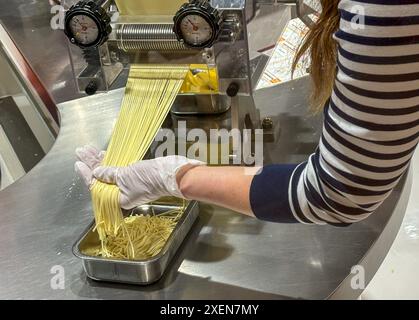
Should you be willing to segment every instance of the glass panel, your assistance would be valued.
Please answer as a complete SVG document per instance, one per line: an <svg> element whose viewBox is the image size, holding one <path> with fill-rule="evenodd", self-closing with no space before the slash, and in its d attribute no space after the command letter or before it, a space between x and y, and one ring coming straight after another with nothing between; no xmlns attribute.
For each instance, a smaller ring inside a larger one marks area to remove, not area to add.
<svg viewBox="0 0 419 320"><path fill-rule="evenodd" d="M4 189L30 171L45 155L50 149L55 141L58 130L58 125L43 101L39 94L40 90L45 90L32 70L15 46L5 30L0 26L0 190ZM43 94L45 99L46 90Z"/></svg>

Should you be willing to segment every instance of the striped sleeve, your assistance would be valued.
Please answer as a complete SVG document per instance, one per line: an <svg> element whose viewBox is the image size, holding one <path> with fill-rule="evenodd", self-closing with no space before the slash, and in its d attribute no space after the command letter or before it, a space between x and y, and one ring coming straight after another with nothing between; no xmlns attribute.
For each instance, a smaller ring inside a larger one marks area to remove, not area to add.
<svg viewBox="0 0 419 320"><path fill-rule="evenodd" d="M391 193L408 167L418 142L419 132L419 0L340 0L339 7L341 16L339 30L334 34L338 45L337 77L332 95L324 110L324 125L318 148L308 161L293 167L277 165L266 167L253 180L250 193L250 199L253 211L260 219L281 222L293 221L309 224L329 224L346 225L365 219L375 211Z"/></svg>

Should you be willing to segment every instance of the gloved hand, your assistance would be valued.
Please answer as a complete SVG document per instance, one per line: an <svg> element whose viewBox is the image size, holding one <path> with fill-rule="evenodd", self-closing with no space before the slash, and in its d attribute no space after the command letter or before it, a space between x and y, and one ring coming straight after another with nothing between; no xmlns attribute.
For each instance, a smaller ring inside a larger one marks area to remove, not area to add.
<svg viewBox="0 0 419 320"><path fill-rule="evenodd" d="M104 151L100 151L92 146L88 145L81 148L76 148L76 156L78 160L75 164L75 170L78 174L84 181L86 185L90 188L94 181L93 173L92 173L94 169L98 167L101 163L104 157L105 153Z"/></svg>
<svg viewBox="0 0 419 320"><path fill-rule="evenodd" d="M88 186L92 184L95 179L106 183L118 185L120 192L120 204L123 209L131 209L135 207L158 199L165 196L184 197L179 189L177 178L177 173L182 169L188 170L194 167L206 164L203 162L186 158L182 156L170 156L147 160L143 160L127 167L107 167L99 166L97 161L102 158L103 160L103 154L98 151L94 154L92 147L86 147L75 152L82 163L77 162L75 167L76 171L81 175Z"/></svg>

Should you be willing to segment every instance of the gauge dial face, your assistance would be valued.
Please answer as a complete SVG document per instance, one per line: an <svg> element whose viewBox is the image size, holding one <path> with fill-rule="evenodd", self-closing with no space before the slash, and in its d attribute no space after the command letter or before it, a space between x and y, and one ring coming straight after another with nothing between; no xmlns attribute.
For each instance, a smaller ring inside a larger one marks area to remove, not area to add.
<svg viewBox="0 0 419 320"><path fill-rule="evenodd" d="M190 14L186 16L181 20L180 27L184 41L189 44L196 46L202 45L211 39L213 35L213 29L210 24L206 19L199 15L195 14Z"/></svg>
<svg viewBox="0 0 419 320"><path fill-rule="evenodd" d="M85 45L89 45L96 42L99 36L99 30L97 25L95 21L90 17L86 15L76 15L71 18L69 25L72 34L75 40L80 44Z"/></svg>

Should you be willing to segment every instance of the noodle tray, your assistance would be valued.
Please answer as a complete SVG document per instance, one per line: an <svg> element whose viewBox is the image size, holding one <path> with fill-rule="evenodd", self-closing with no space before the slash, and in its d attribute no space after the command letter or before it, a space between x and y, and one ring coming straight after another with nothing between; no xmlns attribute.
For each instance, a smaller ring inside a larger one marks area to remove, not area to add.
<svg viewBox="0 0 419 320"><path fill-rule="evenodd" d="M161 251L155 256L146 260L121 260L87 255L83 253L89 248L100 246L100 241L97 233L94 229L94 222L90 225L76 242L73 247L73 251L74 255L82 260L83 266L87 276L93 280L144 285L150 284L157 281L161 278L178 249L192 227L199 213L198 204L196 201L191 201L187 205L175 227ZM141 206L133 210L133 214L153 215L158 215L173 209L178 209L183 206L180 204L169 204L164 202Z"/></svg>

